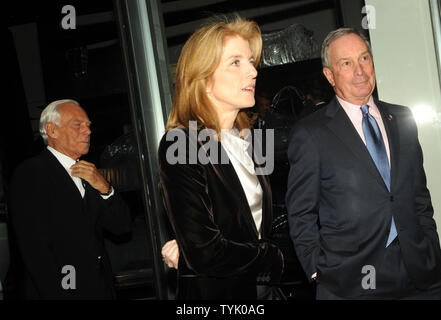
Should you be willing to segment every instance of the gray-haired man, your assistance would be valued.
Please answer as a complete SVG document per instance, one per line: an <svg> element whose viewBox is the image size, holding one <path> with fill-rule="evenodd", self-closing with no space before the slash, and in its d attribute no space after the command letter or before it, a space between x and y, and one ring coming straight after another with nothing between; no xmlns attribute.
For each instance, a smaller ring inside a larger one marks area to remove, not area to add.
<svg viewBox="0 0 441 320"><path fill-rule="evenodd" d="M288 210L291 237L300 261L309 278L317 280L317 299L441 299L441 250L425 175L421 148L418 140L416 124L408 108L376 100L372 96L375 86L375 75L373 61L368 42L355 30L344 28L331 32L326 38L322 47L323 72L336 93L336 97L325 107L299 122L294 127L288 151L290 166L286 199Z"/></svg>
<svg viewBox="0 0 441 320"><path fill-rule="evenodd" d="M88 153L90 144L91 124L85 111L74 100L59 100L48 105L42 113L40 120L40 132L48 147L40 154L25 161L16 169L11 182L9 205L13 232L17 243L24 270L21 296L28 299L114 299L113 276L103 242L103 229L115 234L130 232L131 221L128 208L119 196L99 172L94 165L78 158Z"/></svg>

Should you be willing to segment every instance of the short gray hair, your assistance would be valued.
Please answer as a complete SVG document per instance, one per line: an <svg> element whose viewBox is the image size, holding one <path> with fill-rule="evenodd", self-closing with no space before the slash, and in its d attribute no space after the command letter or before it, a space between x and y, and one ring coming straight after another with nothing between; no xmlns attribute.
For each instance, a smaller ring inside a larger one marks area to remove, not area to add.
<svg viewBox="0 0 441 320"><path fill-rule="evenodd" d="M40 117L39 128L40 134L43 140L46 145L48 144L48 137L45 126L47 122L51 122L57 124L55 125L60 125L60 115L58 107L63 104L68 103L73 103L79 106L79 104L76 100L69 99L60 100L54 101L48 104L42 112Z"/></svg>
<svg viewBox="0 0 441 320"><path fill-rule="evenodd" d="M366 45L371 56L372 56L371 47L369 42L365 36L356 29L354 28L340 28L332 31L328 34L323 42L321 50L321 58L323 67L327 67L330 68L329 53L329 47L333 41L345 35L349 34L353 34L357 35L362 38Z"/></svg>

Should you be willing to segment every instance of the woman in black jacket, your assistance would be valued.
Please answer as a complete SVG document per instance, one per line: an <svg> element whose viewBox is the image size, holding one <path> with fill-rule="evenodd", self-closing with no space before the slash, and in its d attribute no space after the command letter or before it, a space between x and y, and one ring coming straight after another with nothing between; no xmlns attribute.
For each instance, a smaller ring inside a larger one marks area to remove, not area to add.
<svg viewBox="0 0 441 320"><path fill-rule="evenodd" d="M178 267L178 299L257 299L256 277L271 282L279 281L283 267L283 256L279 248L268 240L272 219L272 203L269 182L262 167L256 166L255 161L250 155L251 121L244 110L255 105L254 95L258 64L262 46L261 33L256 23L245 20L236 15L232 20L224 19L212 22L197 30L189 39L183 48L178 62L173 107L167 123L167 131L161 140L158 153L160 173L160 186L168 216L175 233L180 252Z"/></svg>

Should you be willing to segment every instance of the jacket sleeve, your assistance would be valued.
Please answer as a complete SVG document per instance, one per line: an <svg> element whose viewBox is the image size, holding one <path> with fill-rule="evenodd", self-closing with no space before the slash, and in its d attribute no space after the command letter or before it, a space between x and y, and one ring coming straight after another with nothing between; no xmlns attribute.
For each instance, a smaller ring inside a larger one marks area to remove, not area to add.
<svg viewBox="0 0 441 320"><path fill-rule="evenodd" d="M114 188L114 193L112 196L105 200L99 195L97 196L102 205L100 219L100 225L109 232L115 235L121 235L130 232L132 229L132 224L130 212L129 208L125 202Z"/></svg>
<svg viewBox="0 0 441 320"><path fill-rule="evenodd" d="M24 267L28 274L41 299L57 299L67 296L67 291L62 288L62 280L63 276L61 267L57 265L56 259L53 253L49 230L50 222L49 213L52 209L47 205L51 202L46 200L50 195L47 186L43 183L47 178L41 172L40 168L27 165L22 165L15 172L11 181L9 199L9 213L13 232Z"/></svg>
<svg viewBox="0 0 441 320"><path fill-rule="evenodd" d="M177 239L179 247L187 266L197 274L203 276L227 277L234 276L254 277L259 273L269 273L272 281L279 281L283 267L283 257L281 251L275 245L263 240L254 242L237 242L226 238L219 227L215 222L207 183L205 167L200 164L190 164L188 156L184 164L176 163L171 165L167 158L167 151L172 142L166 141L164 135L159 148L160 187L167 213Z"/></svg>
<svg viewBox="0 0 441 320"><path fill-rule="evenodd" d="M320 162L318 150L316 149L314 140L310 133L303 127L296 125L292 130L288 150L288 157L290 168L285 202L287 207L290 232L290 236L293 242L296 253L308 278L311 282L311 276L317 271L316 268L319 251L319 240L318 217L320 190Z"/></svg>
<svg viewBox="0 0 441 320"><path fill-rule="evenodd" d="M434 211L432 205L430 193L427 187L426 178L423 163L423 154L418 138L417 126L410 110L407 108L408 114L408 123L413 132L414 144L416 145L414 178L415 184L415 208L417 216L418 216L419 224L425 234L437 247L439 252L439 238L436 229L436 224L433 218Z"/></svg>

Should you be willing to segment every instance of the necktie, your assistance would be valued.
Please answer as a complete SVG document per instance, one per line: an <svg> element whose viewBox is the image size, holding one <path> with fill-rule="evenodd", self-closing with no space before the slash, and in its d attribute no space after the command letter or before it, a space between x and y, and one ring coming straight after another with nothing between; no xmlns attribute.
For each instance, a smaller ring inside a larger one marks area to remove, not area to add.
<svg viewBox="0 0 441 320"><path fill-rule="evenodd" d="M81 189L80 191L79 189L81 196L82 194L83 199L84 198L87 188L87 184L85 180L81 178L79 178L81 182L81 184L84 190L84 194ZM79 162L79 159L77 159L76 162Z"/></svg>
<svg viewBox="0 0 441 320"><path fill-rule="evenodd" d="M361 109L363 115L362 124L362 128L363 132L366 142L366 146L372 158L384 181L389 191L390 191L390 169L389 165L386 151L384 143L381 132L375 119L369 112L369 105L362 105L360 109ZM397 232L394 220L392 216L391 226L387 242L386 247L394 240L397 235Z"/></svg>

